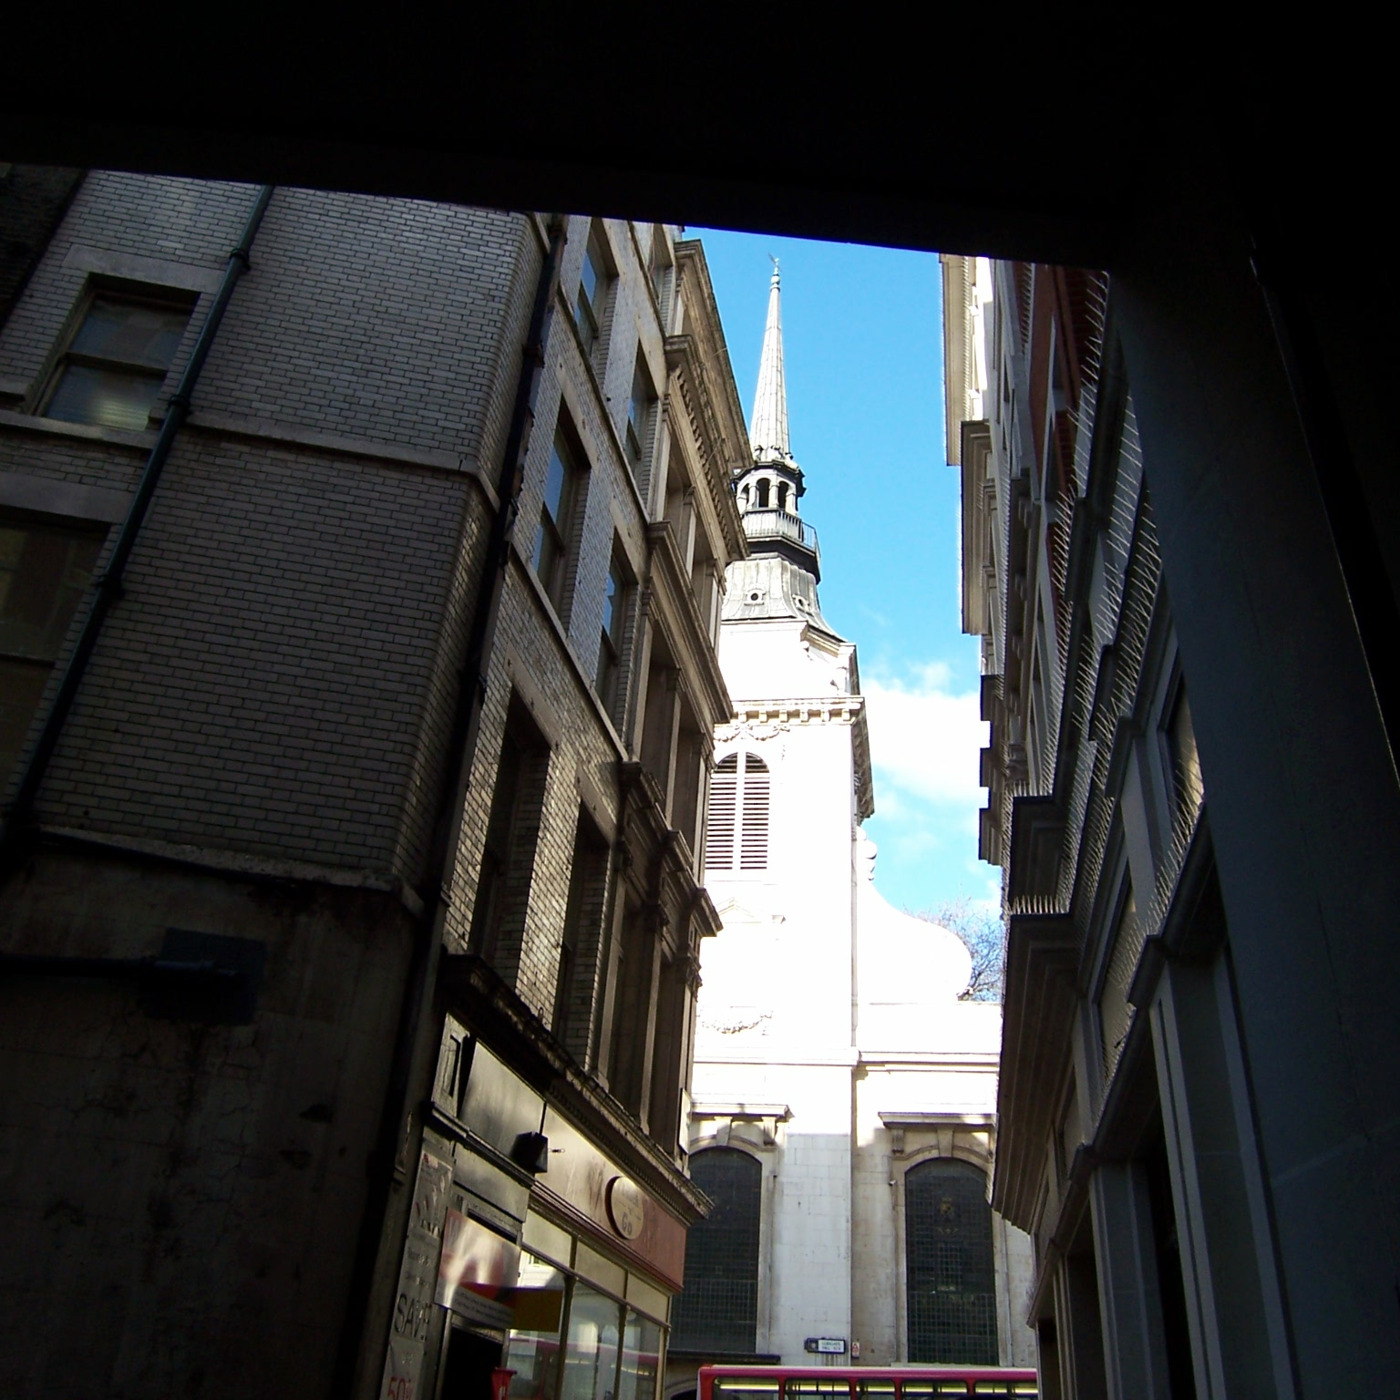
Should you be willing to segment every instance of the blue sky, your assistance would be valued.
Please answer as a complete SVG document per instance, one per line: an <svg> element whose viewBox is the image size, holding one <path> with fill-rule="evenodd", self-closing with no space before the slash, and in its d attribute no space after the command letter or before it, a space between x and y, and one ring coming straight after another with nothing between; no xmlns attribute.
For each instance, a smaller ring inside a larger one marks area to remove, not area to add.
<svg viewBox="0 0 1400 1400"><path fill-rule="evenodd" d="M752 412L773 256L780 258L786 375L792 450L807 477L802 512L820 536L823 568L821 603L828 622L856 645L871 734L876 812L865 828L878 847L877 885L894 904L918 911L963 898L980 901L996 894L996 871L977 860L978 748L987 740L977 714L978 644L961 633L958 598L958 473L946 463L943 423L941 277L936 255L690 228L703 241L745 416Z"/></svg>

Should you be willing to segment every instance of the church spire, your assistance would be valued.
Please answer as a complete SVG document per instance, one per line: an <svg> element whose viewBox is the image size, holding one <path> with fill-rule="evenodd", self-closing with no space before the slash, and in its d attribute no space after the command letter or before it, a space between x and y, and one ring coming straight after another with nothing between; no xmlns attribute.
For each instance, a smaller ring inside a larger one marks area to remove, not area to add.
<svg viewBox="0 0 1400 1400"><path fill-rule="evenodd" d="M773 269L757 389L750 428L751 446L755 462L791 461L784 370L780 300L780 272L776 257Z"/></svg>

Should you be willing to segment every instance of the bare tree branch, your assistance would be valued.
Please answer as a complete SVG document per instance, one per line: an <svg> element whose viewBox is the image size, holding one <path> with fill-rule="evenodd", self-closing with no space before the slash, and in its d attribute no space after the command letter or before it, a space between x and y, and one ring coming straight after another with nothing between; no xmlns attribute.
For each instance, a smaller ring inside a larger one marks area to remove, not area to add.
<svg viewBox="0 0 1400 1400"><path fill-rule="evenodd" d="M960 995L960 999L982 1002L1001 1002L1004 990L1006 935L1005 926L998 916L974 907L968 898L943 903L934 910L909 911L913 916L946 928L958 936L968 948L972 958L972 975L967 988Z"/></svg>

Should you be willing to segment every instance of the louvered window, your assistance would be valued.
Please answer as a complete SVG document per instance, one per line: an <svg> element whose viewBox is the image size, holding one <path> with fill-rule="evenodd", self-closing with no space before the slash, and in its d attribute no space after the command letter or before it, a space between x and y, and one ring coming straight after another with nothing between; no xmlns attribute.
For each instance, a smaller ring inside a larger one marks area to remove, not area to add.
<svg viewBox="0 0 1400 1400"><path fill-rule="evenodd" d="M718 764L712 778L707 826L706 867L711 870L758 871L767 870L770 809L770 774L762 759L750 753L727 756Z"/></svg>

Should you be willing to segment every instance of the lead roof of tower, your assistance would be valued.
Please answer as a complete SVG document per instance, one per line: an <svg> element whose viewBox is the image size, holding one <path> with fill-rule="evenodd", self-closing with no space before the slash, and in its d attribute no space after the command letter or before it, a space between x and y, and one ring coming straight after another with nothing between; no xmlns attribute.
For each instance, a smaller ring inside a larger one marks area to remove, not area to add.
<svg viewBox="0 0 1400 1400"><path fill-rule="evenodd" d="M750 428L751 448L755 462L791 462L783 352L780 295L780 274L776 258L774 263L756 394Z"/></svg>
<svg viewBox="0 0 1400 1400"><path fill-rule="evenodd" d="M722 622L785 620L800 620L818 629L837 641L845 641L825 619L821 612L816 583L811 573L787 559L775 555L757 554L730 564L726 571L726 588L721 617Z"/></svg>

